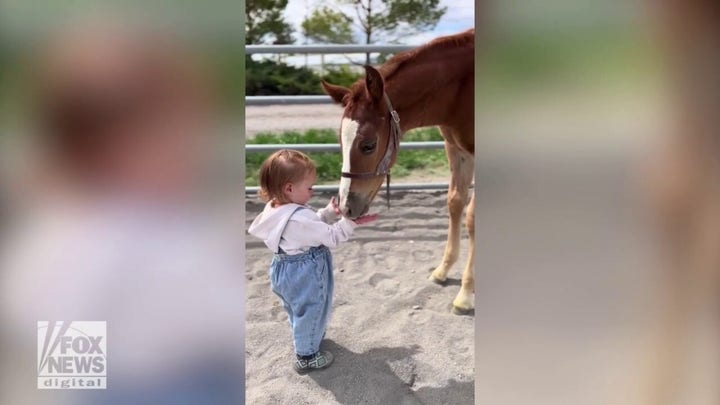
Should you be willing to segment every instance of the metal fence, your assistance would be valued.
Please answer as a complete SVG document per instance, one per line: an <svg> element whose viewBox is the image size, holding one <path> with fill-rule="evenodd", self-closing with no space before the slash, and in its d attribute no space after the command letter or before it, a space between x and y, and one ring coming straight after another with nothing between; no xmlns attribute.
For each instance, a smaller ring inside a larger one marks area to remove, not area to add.
<svg viewBox="0 0 720 405"><path fill-rule="evenodd" d="M296 96L246 96L246 105L253 106L282 105L307 105L328 104L332 104L333 100L327 95L300 95Z"/></svg>
<svg viewBox="0 0 720 405"><path fill-rule="evenodd" d="M283 149L288 148L304 152L340 152L340 144L246 144L245 148L246 152L272 152ZM400 150L421 150L440 149L444 148L444 142L440 141L431 141L427 142L400 142Z"/></svg>
<svg viewBox="0 0 720 405"><path fill-rule="evenodd" d="M340 144L247 144L245 147L246 153L268 153L287 148L290 148L304 152L340 152ZM442 190L447 189L448 183L400 183L391 185L393 190ZM431 141L427 142L400 142L400 150L423 150L440 149L444 148L444 142L440 141ZM313 187L314 190L320 192L338 192L338 185L318 185ZM260 187L254 186L246 187L246 194L254 195L258 193Z"/></svg>
<svg viewBox="0 0 720 405"><path fill-rule="evenodd" d="M416 46L404 45L371 45L350 44L346 45L246 45L245 49L245 53L250 55L255 54L354 54L377 53L395 53L400 52L414 48Z"/></svg>
<svg viewBox="0 0 720 405"><path fill-rule="evenodd" d="M412 191L435 190L444 190L448 188L448 183L405 183L397 184L393 183L391 186L391 190ZM316 192L338 193L339 189L339 185L316 185L311 188ZM256 195L259 191L259 187L255 186L246 187L246 195Z"/></svg>
<svg viewBox="0 0 720 405"><path fill-rule="evenodd" d="M354 44L350 45L246 45L246 54L353 54L376 53L396 53L414 48L414 46L402 45L363 45ZM247 96L245 100L247 106L278 105L297 105L320 104L332 104L330 96L322 95L315 96L299 95L297 96Z"/></svg>
<svg viewBox="0 0 720 405"><path fill-rule="evenodd" d="M351 54L374 53L394 53L411 49L415 46L401 45L247 45L245 54ZM332 103L331 97L324 95L310 96L246 96L246 105L250 106L269 105L298 105L321 104ZM340 152L340 144L245 144L246 153L268 153L286 148L290 148L305 152ZM391 185L393 190L443 190L448 188L448 183L403 183ZM444 142L400 142L400 150L415 150L444 149ZM338 192L338 185L319 185L312 188L319 192ZM246 187L246 194L258 194L259 186Z"/></svg>

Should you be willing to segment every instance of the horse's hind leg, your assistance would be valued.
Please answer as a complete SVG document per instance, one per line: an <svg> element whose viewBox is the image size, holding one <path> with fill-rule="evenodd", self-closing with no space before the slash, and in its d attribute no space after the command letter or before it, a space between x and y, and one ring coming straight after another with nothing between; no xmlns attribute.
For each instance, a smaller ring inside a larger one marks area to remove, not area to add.
<svg viewBox="0 0 720 405"><path fill-rule="evenodd" d="M468 257L465 268L462 275L462 281L461 288L453 302L453 313L458 314L466 314L472 309L473 305L474 283L474 219L475 197L473 192L467 209L466 220L466 225L469 235L469 242Z"/></svg>
<svg viewBox="0 0 720 405"><path fill-rule="evenodd" d="M469 186L472 180L474 169L474 159L472 155L451 144L446 140L445 144L446 152L449 161L451 172L451 176L450 185L448 191L447 202L449 213L449 217L448 236L446 246L442 260L439 266L431 273L430 280L438 283L444 283L447 278L448 271L457 260L459 253L462 214L467 201ZM443 132L449 129L442 128Z"/></svg>
<svg viewBox="0 0 720 405"><path fill-rule="evenodd" d="M685 149L686 143L672 144L667 156L662 155L648 180L652 208L657 214L661 227L657 228L662 255L662 291L657 329L653 329L652 342L647 348L648 361L646 375L647 380L641 384L641 397L636 403L646 405L676 404L688 392L696 391L707 381L716 381L720 378L719 359L716 344L696 347L696 342L718 341L720 330L718 312L720 308L720 205L719 176L708 175L718 169L703 164L695 151ZM719 404L719 392L693 392L703 400L695 403ZM707 361L692 364L693 355L697 361L698 350ZM700 326L715 328L709 331Z"/></svg>
<svg viewBox="0 0 720 405"><path fill-rule="evenodd" d="M649 392L644 404L677 404L680 398L691 395L695 403L710 404L720 404L720 398L715 387L720 373L717 339L720 334L718 322L720 309L720 228L720 213L713 206L705 210L695 207L700 214L691 233L681 241L689 245L682 266L675 266L667 283L664 297L661 329L653 353ZM714 201L715 207L720 202Z"/></svg>

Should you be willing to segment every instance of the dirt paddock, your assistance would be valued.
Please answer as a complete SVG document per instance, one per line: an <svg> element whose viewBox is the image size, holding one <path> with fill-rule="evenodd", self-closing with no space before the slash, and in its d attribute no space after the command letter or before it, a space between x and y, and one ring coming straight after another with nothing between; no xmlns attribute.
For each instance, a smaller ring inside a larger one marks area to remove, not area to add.
<svg viewBox="0 0 720 405"><path fill-rule="evenodd" d="M335 281L334 310L323 346L336 356L334 365L326 370L304 376L297 376L291 368L293 356L291 336L286 315L279 301L271 292L267 272L271 255L263 243L248 236L247 257L248 298L246 332L247 402L253 404L472 404L474 389L474 317L451 315L451 303L459 288L462 263L457 263L446 286L436 285L428 280L429 272L441 259L446 236L447 212L444 192L393 192L391 210L386 210L383 199L378 199L371 210L381 214L380 220L357 229L353 240L334 249ZM246 203L248 225L262 208L261 202L249 197ZM331 196L322 194L313 198L310 204L318 208L325 205ZM461 256L462 261L467 251L467 235L464 231Z"/></svg>

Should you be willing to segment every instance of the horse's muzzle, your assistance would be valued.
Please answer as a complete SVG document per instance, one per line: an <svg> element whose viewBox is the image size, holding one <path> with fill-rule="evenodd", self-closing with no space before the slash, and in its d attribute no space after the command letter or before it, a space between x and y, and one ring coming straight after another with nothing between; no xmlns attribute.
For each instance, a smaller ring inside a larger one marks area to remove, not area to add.
<svg viewBox="0 0 720 405"><path fill-rule="evenodd" d="M357 218L367 213L369 209L370 201L369 196L362 195L355 192L349 192L346 199L341 202L340 208L343 216L353 219Z"/></svg>

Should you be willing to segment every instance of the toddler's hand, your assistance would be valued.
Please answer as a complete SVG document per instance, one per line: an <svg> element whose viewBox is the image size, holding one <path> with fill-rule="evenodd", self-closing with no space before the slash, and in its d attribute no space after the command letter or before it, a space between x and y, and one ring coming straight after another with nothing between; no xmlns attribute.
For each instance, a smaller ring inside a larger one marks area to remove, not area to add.
<svg viewBox="0 0 720 405"><path fill-rule="evenodd" d="M331 197L330 201L327 206L327 207L332 209L336 215L341 215L341 212L335 200L335 196Z"/></svg>
<svg viewBox="0 0 720 405"><path fill-rule="evenodd" d="M364 215L357 218L353 220L356 224L360 225L372 222L378 219L378 214L370 214L368 215Z"/></svg>

